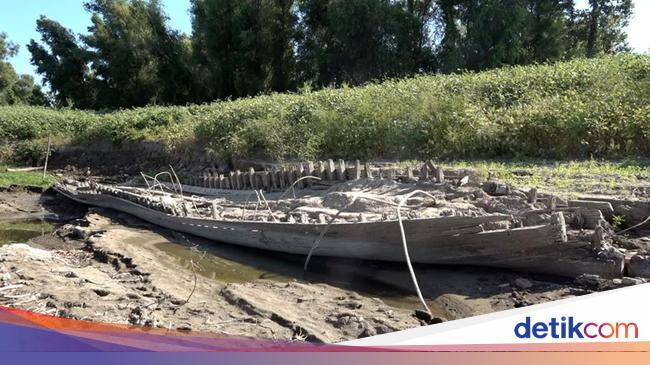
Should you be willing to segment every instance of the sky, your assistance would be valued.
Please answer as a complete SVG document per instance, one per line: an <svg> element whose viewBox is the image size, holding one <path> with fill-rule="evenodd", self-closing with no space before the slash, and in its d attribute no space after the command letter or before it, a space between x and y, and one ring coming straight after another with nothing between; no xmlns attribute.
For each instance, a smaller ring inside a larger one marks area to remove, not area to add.
<svg viewBox="0 0 650 365"><path fill-rule="evenodd" d="M31 39L41 39L35 29L36 21L40 15L45 15L49 18L59 22L76 33L86 33L87 28L90 24L90 15L82 7L84 0L0 0L0 32L6 32L9 39L20 46L19 54L10 60L18 74L35 74L34 68L29 62L30 54L26 47ZM635 8L633 16L627 29L629 44L635 52L644 53L650 52L650 0L633 0ZM171 27L182 32L191 33L191 21L189 13L190 0L162 0L170 20ZM587 0L577 0L578 6L586 7Z"/></svg>

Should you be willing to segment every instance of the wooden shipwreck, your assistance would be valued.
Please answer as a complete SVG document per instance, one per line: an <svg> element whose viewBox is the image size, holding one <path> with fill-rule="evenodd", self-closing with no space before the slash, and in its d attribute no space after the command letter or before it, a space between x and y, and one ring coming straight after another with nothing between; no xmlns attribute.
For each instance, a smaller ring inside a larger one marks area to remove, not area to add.
<svg viewBox="0 0 650 365"><path fill-rule="evenodd" d="M284 197L278 193L269 193L266 197L260 189L246 192L182 185L159 184L147 187L117 186L67 180L54 187L58 192L80 203L113 209L130 214L155 225L224 243L300 255L329 256L360 259L404 262L407 258L401 244L407 244L410 262L424 264L477 265L572 277L586 273L609 277L620 277L623 270L623 257L610 247L598 246L568 237L565 216L561 209L549 209L550 221L539 224L524 226L526 215L487 213L480 215L420 217L385 215L367 215L340 211L335 214L320 214L317 209L294 210L291 214L278 208ZM253 192L256 199L248 201ZM575 208L566 210L575 214ZM402 238L400 225L405 233Z"/></svg>

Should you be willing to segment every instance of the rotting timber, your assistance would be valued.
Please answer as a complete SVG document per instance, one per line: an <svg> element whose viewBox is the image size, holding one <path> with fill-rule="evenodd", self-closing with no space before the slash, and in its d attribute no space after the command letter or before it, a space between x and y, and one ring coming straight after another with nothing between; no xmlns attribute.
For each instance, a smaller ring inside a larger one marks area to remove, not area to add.
<svg viewBox="0 0 650 365"><path fill-rule="evenodd" d="M604 204L590 201L568 201L557 196L530 191L526 193L492 181L480 185L469 183L469 177L445 178L443 171L428 162L420 170L403 172L387 171L373 179L366 163L362 169L359 162L347 172L342 161L337 168L331 160L322 170L317 167L298 173L279 171L275 180L267 170L257 182L280 186L277 181L288 175L282 186L286 191L236 190L239 179L233 178L234 186L229 189L181 184L176 175L168 174L172 183L161 183L159 179L143 175L147 186L106 185L91 181L64 180L55 187L57 191L78 202L122 211L159 226L225 243L308 256L326 256L403 262L408 257L413 263L485 266L572 277L587 273L613 278L623 276L624 254L609 244L607 235L611 230L602 213ZM261 175L250 169L250 187L256 187L254 177ZM402 240L409 250L400 249Z"/></svg>

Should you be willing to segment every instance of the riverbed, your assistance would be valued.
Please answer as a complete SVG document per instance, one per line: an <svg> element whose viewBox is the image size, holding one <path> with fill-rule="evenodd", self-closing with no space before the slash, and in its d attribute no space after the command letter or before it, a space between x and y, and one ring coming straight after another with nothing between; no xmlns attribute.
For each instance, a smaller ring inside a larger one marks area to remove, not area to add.
<svg viewBox="0 0 650 365"><path fill-rule="evenodd" d="M432 316L423 315L405 264L314 257L307 272L303 272L304 256L272 253L223 244L159 228L122 213L76 205L52 192L43 193L17 189L0 193L0 266L1 286L21 285L0 298L0 304L47 314L79 319L183 330L213 332L232 335L321 342L335 342L481 314L584 294L588 291L563 278L534 276L505 270L465 267L416 265L415 270Z"/></svg>

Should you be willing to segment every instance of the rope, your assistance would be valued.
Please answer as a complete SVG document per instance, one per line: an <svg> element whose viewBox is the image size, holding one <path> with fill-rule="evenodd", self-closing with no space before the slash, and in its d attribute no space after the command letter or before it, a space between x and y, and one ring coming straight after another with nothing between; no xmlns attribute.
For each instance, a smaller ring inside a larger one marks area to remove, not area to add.
<svg viewBox="0 0 650 365"><path fill-rule="evenodd" d="M402 199L397 205L397 217L406 261L412 281L419 299L426 312L431 315L431 312L422 294L411 262L404 228L401 214L401 210L404 203L413 196L417 194L422 194L429 197L435 201L435 196L422 190L414 190L402 198ZM332 224L341 213L355 202L359 198L364 198L370 200L384 203L390 205L394 205L394 203L371 197L359 195L353 195L352 200L337 212L321 232L318 238L314 242L311 247L302 270L306 272L313 253L320 243Z"/></svg>
<svg viewBox="0 0 650 365"><path fill-rule="evenodd" d="M401 210L403 203L407 201L411 196L418 194L422 194L427 196L435 200L434 196L424 191L420 190L416 190L406 195L398 205L397 210L398 220L403 246L405 256L408 268L411 275L412 281L416 290L419 300L429 315L431 311L426 303L420 290L414 270L412 266L408 250L407 242L401 214Z"/></svg>

